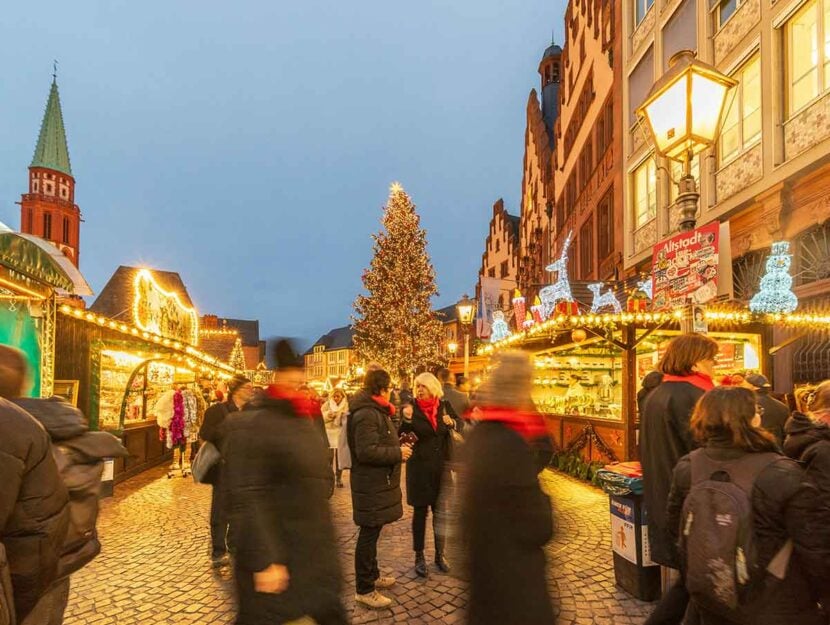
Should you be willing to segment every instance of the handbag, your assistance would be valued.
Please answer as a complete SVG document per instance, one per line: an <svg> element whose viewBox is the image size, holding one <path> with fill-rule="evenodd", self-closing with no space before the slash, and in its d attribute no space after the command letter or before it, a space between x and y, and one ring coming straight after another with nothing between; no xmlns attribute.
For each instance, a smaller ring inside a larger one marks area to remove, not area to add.
<svg viewBox="0 0 830 625"><path fill-rule="evenodd" d="M211 469L219 463L221 459L221 454L214 444L210 442L204 442L193 460L191 464L191 471L194 481L198 483L204 483Z"/></svg>

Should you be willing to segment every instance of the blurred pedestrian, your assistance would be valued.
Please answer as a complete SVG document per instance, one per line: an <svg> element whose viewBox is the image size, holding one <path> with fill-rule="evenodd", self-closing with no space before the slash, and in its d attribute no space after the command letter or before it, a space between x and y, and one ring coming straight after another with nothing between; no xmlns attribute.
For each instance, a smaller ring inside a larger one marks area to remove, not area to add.
<svg viewBox="0 0 830 625"><path fill-rule="evenodd" d="M830 379L803 393L801 406L805 412L795 412L785 426L786 436L784 444L784 452L790 457L801 462L805 468L808 481L816 488L817 494L808 522L814 533L814 547L808 557L811 571L815 571L815 577L824 582L822 589L822 604L826 612L830 613L830 585L826 584L830 576Z"/></svg>
<svg viewBox="0 0 830 625"><path fill-rule="evenodd" d="M546 586L544 546L552 536L552 513L550 501L539 486L532 443L548 435L542 418L535 410L531 398L533 368L528 355L516 352L505 352L500 355L489 378L478 391L480 403L476 411L478 424L465 440L461 472L465 481L462 489L460 534L466 555L464 559L470 589L467 623L478 625L547 625L555 622L551 600Z"/></svg>
<svg viewBox="0 0 830 625"><path fill-rule="evenodd" d="M669 344L657 370L663 373L662 381L645 402L640 422L640 451L644 483L644 501L648 516L648 534L652 560L663 566L663 585L664 597L646 623L650 625L681 623L688 603L688 594L677 572L680 563L676 546L671 537L666 511L673 470L679 459L696 447L690 428L691 415L696 403L704 393L715 387L713 382L715 358L719 350L718 345L713 339L701 334L686 334L674 338Z"/></svg>
<svg viewBox="0 0 830 625"><path fill-rule="evenodd" d="M755 394L742 387L722 387L707 392L698 403L691 420L691 430L695 439L702 447L680 459L674 470L667 512L670 537L683 548L684 577L691 599L686 623L712 625L743 623L755 625L822 625L825 621L817 605L817 597L805 569L804 553L809 553L813 539L809 525L804 522L813 500L812 490L804 484L802 469L793 461L779 454L773 435L760 427L761 420ZM749 524L750 536L744 533L745 524Z"/></svg>
<svg viewBox="0 0 830 625"><path fill-rule="evenodd" d="M438 369L437 376L442 385L445 400L449 402L458 418L463 418L469 411L471 407L470 399L467 394L462 392L456 388L452 381L452 375L449 369L445 368Z"/></svg>
<svg viewBox="0 0 830 625"><path fill-rule="evenodd" d="M237 625L263 625L309 618L320 625L344 625L348 621L340 598L341 578L335 533L327 499L331 488L331 473L326 442L308 409L307 399L298 391L304 376L302 364L288 341L280 340L275 347L277 370L265 397L253 405L225 420L223 453L230 511L230 532L239 602Z"/></svg>
<svg viewBox="0 0 830 625"><path fill-rule="evenodd" d="M427 577L428 571L424 554L427 511L432 509L435 546L435 564L444 574L450 571L450 565L445 556L441 537L436 530L435 515L442 480L445 474L445 463L449 460L452 449L452 430L460 432L462 427L460 420L448 401L443 400L443 389L437 378L429 373L421 373L415 379L415 399L411 407L405 410L400 429L400 434L413 433L418 437L414 444L412 456L407 463L406 479L407 503L414 508L412 522L413 548L415 552L415 571L418 576Z"/></svg>
<svg viewBox="0 0 830 625"><path fill-rule="evenodd" d="M349 412L349 406L344 390L337 388L332 391L330 397L322 403L321 409L326 428L330 448L336 470L336 487L343 487L342 478L342 460L347 460L341 452L341 432Z"/></svg>
<svg viewBox="0 0 830 625"><path fill-rule="evenodd" d="M659 371L651 371L644 376L640 389L637 394L637 399L638 413L642 419L642 417L646 400L649 397L653 390L657 388L662 381L663 377L663 373Z"/></svg>
<svg viewBox="0 0 830 625"><path fill-rule="evenodd" d="M396 408L390 403L391 381L389 374L380 368L366 373L363 388L350 399L351 413L347 421L348 444L351 452L351 472L350 479L354 523L360 527L355 552L356 602L376 609L388 607L393 601L377 591L393 586L396 581L393 577L381 576L377 559L377 543L383 526L398 520L403 516L400 483L401 463L407 460L413 452L409 446L401 445L391 418Z"/></svg>
<svg viewBox="0 0 830 625"><path fill-rule="evenodd" d="M49 435L33 416L9 400L23 396L30 382L25 356L19 350L0 344L0 474L2 481L0 488L0 545L4 548L10 574L16 620L22 625L61 625L69 591L69 578L58 579L58 567L70 522L68 491L61 478L53 455Z"/></svg>
<svg viewBox="0 0 830 625"><path fill-rule="evenodd" d="M783 444L784 438L784 427L790 416L790 409L784 404L771 396L771 385L766 377L757 373L745 375L742 386L755 392L758 400L758 404L761 409L761 426L773 435L780 449Z"/></svg>
<svg viewBox="0 0 830 625"><path fill-rule="evenodd" d="M229 563L227 547L228 518L229 512L225 501L223 460L220 460L208 473L203 482L212 486L210 515L211 557L212 567L217 568ZM223 440L224 430L221 426L229 414L242 410L253 396L253 386L250 380L243 376L237 374L228 383L229 400L227 402L215 403L206 410L203 422L198 435L203 441L212 443L219 450L223 449Z"/></svg>

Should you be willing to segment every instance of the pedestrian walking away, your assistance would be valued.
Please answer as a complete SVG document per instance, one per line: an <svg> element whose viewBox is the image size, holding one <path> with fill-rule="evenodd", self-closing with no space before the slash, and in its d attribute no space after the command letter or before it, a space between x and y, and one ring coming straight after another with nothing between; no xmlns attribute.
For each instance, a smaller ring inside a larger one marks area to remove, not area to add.
<svg viewBox="0 0 830 625"><path fill-rule="evenodd" d="M761 419L755 393L742 387L722 387L707 392L698 403L691 420L691 433L702 447L681 458L674 469L667 511L669 535L680 547L684 578L691 600L685 623L692 625L730 625L738 623L757 625L820 625L827 622L818 605L818 588L813 585L808 565L814 537L805 521L815 498L814 489L805 483L803 471L797 463L780 454L773 435L760 427Z"/></svg>
<svg viewBox="0 0 830 625"><path fill-rule="evenodd" d="M381 576L377 558L377 543L383 526L399 520L403 515L400 482L401 463L409 458L412 452L409 446L400 444L391 418L396 408L390 403L391 381L389 374L380 368L366 373L363 388L352 397L350 402L351 412L347 425L352 464L350 479L354 521L359 530L355 552L356 602L375 609L389 607L393 601L377 591L392 586L396 580L391 577Z"/></svg>
<svg viewBox="0 0 830 625"><path fill-rule="evenodd" d="M349 412L349 405L344 390L337 388L331 392L331 397L323 402L321 409L326 429L329 445L331 451L336 472L336 487L343 487L342 478L342 472L344 468L348 468L350 458L346 457L348 453L348 449L341 449L341 433Z"/></svg>
<svg viewBox="0 0 830 625"><path fill-rule="evenodd" d="M676 625L682 622L688 602L688 595L676 572L680 564L676 546L671 537L666 512L673 470L679 459L692 450L696 445L691 434L690 420L695 404L704 393L713 388L714 364L719 348L713 339L698 333L678 336L671 341L657 369L663 374L662 381L645 400L640 425L640 447L644 484L644 502L648 517L648 534L652 560L664 567L663 597L646 625Z"/></svg>
<svg viewBox="0 0 830 625"><path fill-rule="evenodd" d="M223 455L230 508L230 544L233 551L239 607L236 625L262 625L287 622L307 618L320 625L344 625L348 621L340 598L341 580L334 529L328 502L331 479L327 448L311 415L297 410L306 403L298 389L305 374L289 342L282 340L276 343L275 352L278 368L266 397L224 421Z"/></svg>
<svg viewBox="0 0 830 625"><path fill-rule="evenodd" d="M463 419L470 410L471 406L470 400L467 394L460 391L456 387L452 382L452 375L449 369L445 368L441 368L438 372L437 376L442 385L445 400L449 402L457 416Z"/></svg>
<svg viewBox="0 0 830 625"><path fill-rule="evenodd" d="M443 400L443 389L437 378L429 373L421 373L415 379L416 398L411 408L405 408L400 429L401 434L414 433L418 440L414 443L412 456L407 462L406 480L407 494L407 503L414 508L412 522L413 548L415 552L415 571L418 576L428 577L428 570L424 555L427 512L432 510L435 545L435 563L439 570L445 573L449 572L450 564L444 555L442 538L436 527L436 506L439 499L441 485L445 472L445 466L452 452L452 431L461 432L461 422L450 404Z"/></svg>
<svg viewBox="0 0 830 625"><path fill-rule="evenodd" d="M210 515L211 557L212 565L216 568L230 563L227 549L228 511L225 499L224 463L221 459L209 472L203 483L212 485L212 493ZM243 376L235 375L228 384L229 400L214 404L206 410L199 436L201 440L213 444L217 450L222 450L224 429L221 427L228 415L242 409L252 397L253 389L251 381Z"/></svg>
<svg viewBox="0 0 830 625"><path fill-rule="evenodd" d="M547 433L542 417L536 413L531 398L533 367L527 354L507 352L501 354L488 380L479 390L477 401L479 422L466 439L461 458L461 472L464 477L461 505L460 539L463 543L465 575L471 583L467 622L476 625L547 625L555 622L552 604L546 586L544 546L551 538L553 531L551 504L539 485L532 443Z"/></svg>

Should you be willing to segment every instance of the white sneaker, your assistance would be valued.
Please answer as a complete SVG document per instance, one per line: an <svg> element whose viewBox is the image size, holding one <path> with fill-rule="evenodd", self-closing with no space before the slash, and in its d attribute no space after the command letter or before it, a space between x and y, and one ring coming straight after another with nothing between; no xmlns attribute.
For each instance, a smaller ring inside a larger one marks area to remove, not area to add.
<svg viewBox="0 0 830 625"><path fill-rule="evenodd" d="M396 584L396 578L391 576L382 576L375 580L375 585L376 589L386 589L390 588Z"/></svg>
<svg viewBox="0 0 830 625"><path fill-rule="evenodd" d="M384 596L376 590L367 594L355 594L355 601L373 609L381 609L389 607L394 602L389 598Z"/></svg>

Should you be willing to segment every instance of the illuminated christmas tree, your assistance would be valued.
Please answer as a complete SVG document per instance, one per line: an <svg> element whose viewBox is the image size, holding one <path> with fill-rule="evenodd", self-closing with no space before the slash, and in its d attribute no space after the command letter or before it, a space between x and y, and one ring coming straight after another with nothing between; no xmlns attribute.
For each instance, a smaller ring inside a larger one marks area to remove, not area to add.
<svg viewBox="0 0 830 625"><path fill-rule="evenodd" d="M443 326L433 311L432 299L437 293L434 270L426 249L426 233L420 226L414 205L399 183L393 183L382 220L383 230L373 235L374 243L374 257L361 278L367 294L358 295L354 303L354 344L363 359L380 363L390 374L399 378L411 376L414 372L445 362L442 354Z"/></svg>
<svg viewBox="0 0 830 625"><path fill-rule="evenodd" d="M755 313L791 313L797 308L798 304L797 296L792 292L792 278L789 273L792 257L789 253L789 242L774 242L766 263L766 273L760 280L760 291L753 296L748 306Z"/></svg>
<svg viewBox="0 0 830 625"><path fill-rule="evenodd" d="M229 358L229 365L235 369L240 370L246 370L246 365L241 340L238 336L236 339Z"/></svg>

